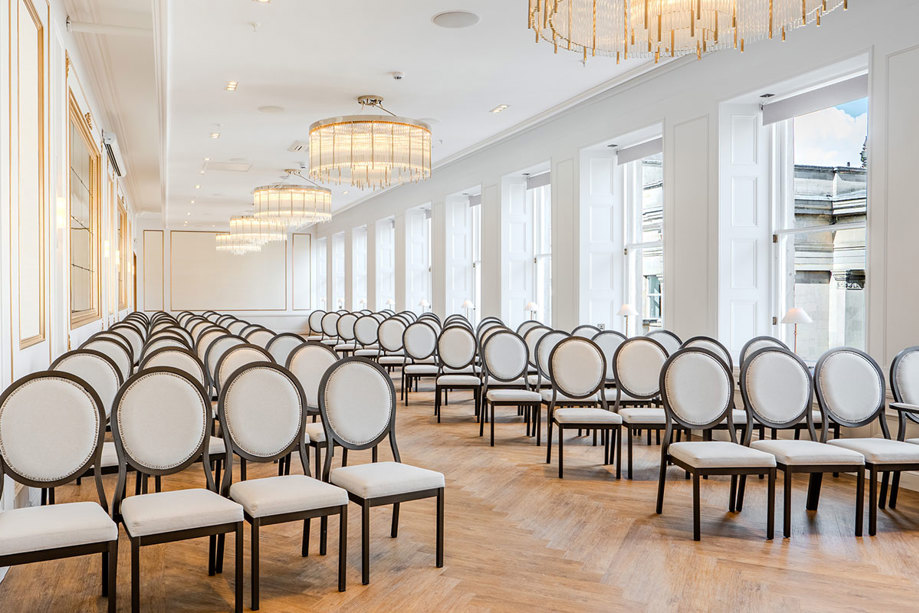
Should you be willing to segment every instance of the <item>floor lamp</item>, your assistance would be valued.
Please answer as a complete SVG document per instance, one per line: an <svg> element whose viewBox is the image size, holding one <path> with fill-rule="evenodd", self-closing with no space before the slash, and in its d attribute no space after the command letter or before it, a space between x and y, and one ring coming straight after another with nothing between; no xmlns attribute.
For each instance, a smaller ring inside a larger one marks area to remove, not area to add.
<svg viewBox="0 0 919 613"><path fill-rule="evenodd" d="M629 335L629 331L628 320L630 316L638 316L639 314L637 310L630 304L627 303L622 305L617 315L624 317L625 321L624 332L627 337Z"/></svg>
<svg viewBox="0 0 919 613"><path fill-rule="evenodd" d="M536 313L538 309L538 305L534 302L530 301L525 306L525 311L528 313L531 320L535 320L536 316Z"/></svg>
<svg viewBox="0 0 919 613"><path fill-rule="evenodd" d="M797 341L798 325L812 323L812 319L804 309L796 307L793 307L788 310L781 321L784 324L794 324L794 342L793 349L795 354L797 354Z"/></svg>
<svg viewBox="0 0 919 613"><path fill-rule="evenodd" d="M476 309L474 304L471 300L467 299L461 305L465 312L465 316L467 320L470 320L470 311Z"/></svg>

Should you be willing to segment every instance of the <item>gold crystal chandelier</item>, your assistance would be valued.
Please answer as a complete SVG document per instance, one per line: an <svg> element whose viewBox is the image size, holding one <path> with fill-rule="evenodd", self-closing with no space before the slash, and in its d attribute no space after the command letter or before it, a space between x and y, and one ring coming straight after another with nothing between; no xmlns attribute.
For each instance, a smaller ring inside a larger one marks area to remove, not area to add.
<svg viewBox="0 0 919 613"><path fill-rule="evenodd" d="M325 222L331 220L331 190L317 185L299 185L277 184L258 187L253 191L254 217L258 220L277 223L287 229L291 229L314 223ZM296 170L287 170L289 175L303 176Z"/></svg>
<svg viewBox="0 0 919 613"><path fill-rule="evenodd" d="M249 243L261 247L270 242L286 240L286 228L275 221L267 221L258 219L253 216L236 216L230 218L230 235L239 241Z"/></svg>
<svg viewBox="0 0 919 613"><path fill-rule="evenodd" d="M216 250L219 252L228 252L237 255L243 255L249 253L260 251L260 246L256 244L243 240L239 237L228 233L217 233L215 237Z"/></svg>
<svg viewBox="0 0 919 613"><path fill-rule="evenodd" d="M578 53L585 59L598 55L615 57L618 61L633 58L653 58L656 62L663 58L694 54L701 58L704 53L720 49L733 48L743 51L747 42L780 37L784 40L788 31L814 23L819 26L824 15L840 7L847 8L848 0L529 0L528 22L538 41L542 39L552 43L556 51L560 48Z"/></svg>
<svg viewBox="0 0 919 613"><path fill-rule="evenodd" d="M354 115L330 118L315 122L310 127L310 177L319 182L348 183L359 188L384 188L394 184L420 181L429 178L431 173L431 128L423 122L396 116L382 107L382 97L365 94L357 99L363 108L370 107L385 111L389 115Z"/></svg>

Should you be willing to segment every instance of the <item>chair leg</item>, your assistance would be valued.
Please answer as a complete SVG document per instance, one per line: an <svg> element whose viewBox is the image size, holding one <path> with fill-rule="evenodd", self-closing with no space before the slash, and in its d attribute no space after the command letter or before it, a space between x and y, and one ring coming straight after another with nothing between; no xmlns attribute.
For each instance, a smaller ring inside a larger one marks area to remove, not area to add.
<svg viewBox="0 0 919 613"><path fill-rule="evenodd" d="M240 479L244 481L247 477L247 462L244 458L240 458Z"/></svg>
<svg viewBox="0 0 919 613"><path fill-rule="evenodd" d="M214 576L216 571L215 572L216 554L215 556L216 548L216 535L210 535L209 538L208 561L208 576Z"/></svg>
<svg viewBox="0 0 919 613"><path fill-rule="evenodd" d="M480 409L481 413L479 421L479 436L482 437L484 433L484 426L488 412L488 408L489 402L487 398L483 400L482 405Z"/></svg>
<svg viewBox="0 0 919 613"><path fill-rule="evenodd" d="M217 539L215 565L215 570L217 574L221 574L223 571L224 553L226 534L218 534Z"/></svg>
<svg viewBox="0 0 919 613"><path fill-rule="evenodd" d="M494 403L490 403L490 446L494 447L494 440L495 418L495 407Z"/></svg>
<svg viewBox="0 0 919 613"><path fill-rule="evenodd" d="M370 506L365 500L362 505L362 583L368 586L370 577L370 558L369 554L370 538Z"/></svg>
<svg viewBox="0 0 919 613"><path fill-rule="evenodd" d="M244 531L243 522L238 522L235 532L235 613L243 613L243 563ZM257 581L253 584L257 586Z"/></svg>
<svg viewBox="0 0 919 613"><path fill-rule="evenodd" d="M437 509L436 513L437 517L436 540L436 567L441 568L444 566L444 493L444 488L439 488L437 495Z"/></svg>
<svg viewBox="0 0 919 613"><path fill-rule="evenodd" d="M657 498L656 511L657 515L662 513L665 486L667 462L666 452L662 450L662 455L659 476L658 493ZM618 455L621 461L621 451ZM621 443L620 445L620 451L621 449Z"/></svg>
<svg viewBox="0 0 919 613"><path fill-rule="evenodd" d="M101 554L101 595L107 598L108 594L109 556L110 546L109 549Z"/></svg>
<svg viewBox="0 0 919 613"><path fill-rule="evenodd" d="M632 466L633 446L632 437L629 435L627 445L628 445L627 464L627 479L632 481ZM650 440L650 429L648 436Z"/></svg>
<svg viewBox="0 0 919 613"><path fill-rule="evenodd" d="M322 516L320 519L320 555L326 555L327 551L327 544L328 522L328 516Z"/></svg>
<svg viewBox="0 0 919 613"><path fill-rule="evenodd" d="M730 483L729 504L729 512L734 512L735 508L736 495L737 485L737 475L731 475Z"/></svg>
<svg viewBox="0 0 919 613"><path fill-rule="evenodd" d="M158 476L155 476L155 492L159 493L160 492L162 491L162 478L160 475L156 475Z"/></svg>
<svg viewBox="0 0 919 613"><path fill-rule="evenodd" d="M372 462L377 462L378 460L378 446L374 446L372 449Z"/></svg>
<svg viewBox="0 0 919 613"><path fill-rule="evenodd" d="M791 515L792 493L792 484L793 476L790 470L785 470L783 473L783 491L784 495L783 504L783 534L785 538L789 538L791 530Z"/></svg>
<svg viewBox="0 0 919 613"><path fill-rule="evenodd" d="M816 511L818 507L823 474L818 472L810 474L808 489L806 508L807 510Z"/></svg>
<svg viewBox="0 0 919 613"><path fill-rule="evenodd" d="M772 540L774 536L775 506L775 494L776 472L776 468L771 468L768 475L767 510L767 540Z"/></svg>
<svg viewBox="0 0 919 613"><path fill-rule="evenodd" d="M108 562L107 575L104 579L107 583L106 595L108 599L108 609L109 613L115 613L117 602L117 568L118 540L110 542L107 560Z"/></svg>
<svg viewBox="0 0 919 613"><path fill-rule="evenodd" d="M259 557L259 519L253 518L251 525L250 562L251 566L250 575L251 599L251 606L252 610L259 610L259 584L260 580Z"/></svg>
<svg viewBox="0 0 919 613"><path fill-rule="evenodd" d="M343 593L346 589L347 546L347 533L348 503L341 506L339 513L339 557L338 580L338 590Z"/></svg>
<svg viewBox="0 0 919 613"><path fill-rule="evenodd" d="M140 581L139 577L140 569L140 547L138 539L131 539L131 580L132 600L131 607L132 613L138 613L140 609Z"/></svg>
<svg viewBox="0 0 919 613"><path fill-rule="evenodd" d="M559 439L558 444L559 466L559 478L562 479L563 477L563 449L564 433L564 429L559 423Z"/></svg>
<svg viewBox="0 0 919 613"><path fill-rule="evenodd" d="M882 475L881 485L880 489L880 493L878 499L878 507L883 510L885 508L888 490L888 486L890 477L890 471L885 471Z"/></svg>
<svg viewBox="0 0 919 613"><path fill-rule="evenodd" d="M890 509L895 509L896 507L900 478L900 472L898 471L893 473L893 475L890 492L890 497L888 505Z"/></svg>
<svg viewBox="0 0 919 613"><path fill-rule="evenodd" d="M857 475L856 502L855 536L860 538L863 534L863 521L864 499L864 491L865 473L864 468L859 468Z"/></svg>
<svg viewBox="0 0 919 613"><path fill-rule="evenodd" d="M301 557L308 557L309 548L310 532L311 522L311 518L306 518L303 522L303 528L301 550Z"/></svg>
<svg viewBox="0 0 919 613"><path fill-rule="evenodd" d="M399 521L400 503L394 503L393 508L392 520L391 533L391 538L397 538L398 532Z"/></svg>
<svg viewBox="0 0 919 613"><path fill-rule="evenodd" d="M874 465L869 468L869 536L876 536L877 522L877 469Z"/></svg>
<svg viewBox="0 0 919 613"><path fill-rule="evenodd" d="M435 394L434 413L437 418L437 423L441 423L440 415L441 401L441 391L440 387L435 389Z"/></svg>
<svg viewBox="0 0 919 613"><path fill-rule="evenodd" d="M735 507L735 512L739 513L742 511L745 491L746 475L740 475L738 487L738 495Z"/></svg>
<svg viewBox="0 0 919 613"><path fill-rule="evenodd" d="M549 464L551 463L552 439L552 422L551 415L547 415L547 456L546 463Z"/></svg>
<svg viewBox="0 0 919 613"><path fill-rule="evenodd" d="M698 474L694 473L692 475L693 499L693 541L701 541L701 529L700 486L700 479Z"/></svg>
<svg viewBox="0 0 919 613"><path fill-rule="evenodd" d="M321 456L321 448L317 443L315 450L315 478L321 480L323 479L322 471Z"/></svg>
<svg viewBox="0 0 919 613"><path fill-rule="evenodd" d="M622 438L622 429L620 428L617 434L618 442L616 449L616 478L621 480L622 464L622 449L623 445ZM625 434L628 439L631 439L631 430L627 428Z"/></svg>

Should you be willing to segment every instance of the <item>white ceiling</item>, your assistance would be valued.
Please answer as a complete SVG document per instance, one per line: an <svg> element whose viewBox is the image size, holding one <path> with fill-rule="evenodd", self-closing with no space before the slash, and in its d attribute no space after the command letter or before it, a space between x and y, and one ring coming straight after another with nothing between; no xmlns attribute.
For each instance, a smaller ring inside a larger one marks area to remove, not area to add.
<svg viewBox="0 0 919 613"><path fill-rule="evenodd" d="M293 141L307 141L309 124L326 116L359 113L358 94L379 94L390 111L429 122L433 132L433 159L436 164L527 124L590 92L602 90L644 65L632 61L619 65L607 58L594 58L585 65L571 52L554 53L548 43L535 44L533 32L527 29L527 0L400 0L380 2L365 0L272 0L267 4L250 0L153 0L157 8L149 18L167 34L156 40L154 56L125 52L113 60L124 64L115 77L131 74L130 62L136 62L143 77L165 83L165 167L162 171L165 199L157 194L168 224L224 227L229 216L248 211L253 187L281 180L284 169L307 163L307 152L288 152ZM158 128L156 108L145 116L134 112L133 119L142 125L125 129L124 150L142 148L141 159L159 156L161 135L150 139L149 130ZM481 20L469 29L446 29L434 25L431 18L440 12L459 9L475 12ZM110 22L118 13L112 6L151 5L149 0L93 0L99 21ZM333 186L333 211L367 197L373 192ZM216 163L243 164L245 173L206 168ZM158 101L151 80L145 104ZM240 82L233 94L224 90L228 80ZM282 107L282 112L266 113L258 109L265 106ZM510 107L497 115L489 111L501 103ZM135 130L149 138L129 138L126 132ZM152 209L145 191L139 207ZM392 79L394 70L406 73L402 81ZM128 44L125 37L98 36ZM211 132L220 132L220 139L211 139ZM154 64L161 73L151 75Z"/></svg>

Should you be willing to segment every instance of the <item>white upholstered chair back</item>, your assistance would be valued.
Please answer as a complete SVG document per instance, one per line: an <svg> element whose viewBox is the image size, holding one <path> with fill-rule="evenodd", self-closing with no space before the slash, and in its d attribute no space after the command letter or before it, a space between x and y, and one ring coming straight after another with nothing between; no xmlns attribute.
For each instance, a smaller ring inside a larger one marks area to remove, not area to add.
<svg viewBox="0 0 919 613"><path fill-rule="evenodd" d="M133 367L133 359L128 350L124 345L110 338L98 337L90 339L79 348L84 349L93 350L104 354L114 361L118 367L124 380L131 375Z"/></svg>
<svg viewBox="0 0 919 613"><path fill-rule="evenodd" d="M588 324L583 324L578 326L572 330L571 335L572 336L589 339L592 339L596 334L600 332L600 329L596 326Z"/></svg>
<svg viewBox="0 0 919 613"><path fill-rule="evenodd" d="M537 347L539 342L547 333L551 332L551 328L540 324L539 325L529 327L525 334L522 335L527 346L529 354L529 362L531 366L536 366L537 354Z"/></svg>
<svg viewBox="0 0 919 613"><path fill-rule="evenodd" d="M305 342L304 338L298 334L290 333L282 333L275 336L268 344L266 348L271 355L276 363L282 366L286 365L290 353L297 347Z"/></svg>
<svg viewBox="0 0 919 613"><path fill-rule="evenodd" d="M905 349L897 354L891 364L889 381L895 402L919 405L919 346L913 346ZM919 417L909 412L904 412L905 416L914 421L919 421Z"/></svg>
<svg viewBox="0 0 919 613"><path fill-rule="evenodd" d="M150 339L144 346L140 355L141 361L149 354L161 348L170 347L188 349L187 343L182 339L172 334L160 334Z"/></svg>
<svg viewBox="0 0 919 613"><path fill-rule="evenodd" d="M222 357L227 351L236 346L246 344L246 340L241 337L227 333L214 339L207 348L203 361L210 381L215 381L216 367Z"/></svg>
<svg viewBox="0 0 919 613"><path fill-rule="evenodd" d="M245 327L249 325L246 321L238 319L234 319L233 321L229 322L226 326L228 330L231 334L238 335Z"/></svg>
<svg viewBox="0 0 919 613"><path fill-rule="evenodd" d="M745 405L750 408L755 419L767 427L784 428L792 426L810 415L813 397L813 386L809 370L804 362L796 355L782 348L773 346L763 348L747 356L741 369L740 386Z"/></svg>
<svg viewBox="0 0 919 613"><path fill-rule="evenodd" d="M847 427L856 427L870 423L883 411L886 403L886 392L883 374L875 361L865 353L853 348L844 347L829 350L821 356L815 368L814 377L815 390L821 407L826 415L833 421ZM881 419L882 429L886 432L886 421Z"/></svg>
<svg viewBox="0 0 919 613"><path fill-rule="evenodd" d="M536 320L526 320L519 325L516 330L517 334L526 339L527 332L534 328L544 325L542 323Z"/></svg>
<svg viewBox="0 0 919 613"><path fill-rule="evenodd" d="M195 350L198 357L207 367L207 359L206 361L207 352L211 344L220 337L227 335L227 330L214 326L203 333L197 338Z"/></svg>
<svg viewBox="0 0 919 613"><path fill-rule="evenodd" d="M606 378L606 363L602 350L591 340L576 336L569 336L556 344L549 357L549 374L554 390L570 398L581 399L594 396L604 387ZM602 402L605 406L605 397Z"/></svg>
<svg viewBox="0 0 919 613"><path fill-rule="evenodd" d="M135 361L139 360L144 344L144 336L139 332L137 328L127 323L118 323L109 328L110 331L120 334L129 341Z"/></svg>
<svg viewBox="0 0 919 613"><path fill-rule="evenodd" d="M250 344L244 344L235 346L226 351L217 363L213 382L218 393L221 391L224 384L231 374L243 366L258 362L273 362L271 355L267 350L256 345Z"/></svg>
<svg viewBox="0 0 919 613"><path fill-rule="evenodd" d="M659 342L667 351L670 356L682 347L682 341L677 335L671 331L663 329L649 331L645 336Z"/></svg>
<svg viewBox="0 0 919 613"><path fill-rule="evenodd" d="M770 336L759 336L751 339L745 343L741 350L739 357L740 364L742 365L748 357L753 355L758 350L768 347L776 347L787 350L789 349L787 345L778 339Z"/></svg>
<svg viewBox="0 0 919 613"><path fill-rule="evenodd" d="M416 321L407 327L404 332L402 341L405 353L407 357L417 360L425 359L431 357L434 353L437 347L437 333L433 327L427 323L422 321Z"/></svg>
<svg viewBox="0 0 919 613"><path fill-rule="evenodd" d="M536 353L535 364L541 377L547 380L551 380L549 372L550 370L549 364L551 353L557 344L569 336L567 333L559 330L551 330L542 335L536 343Z"/></svg>
<svg viewBox="0 0 919 613"><path fill-rule="evenodd" d="M354 325L354 337L355 341L364 347L377 344L378 340L378 331L380 324L379 320L373 315L364 315L357 319Z"/></svg>
<svg viewBox="0 0 919 613"><path fill-rule="evenodd" d="M729 350L721 343L717 340L713 338L705 336L695 336L685 341L682 346L684 348L694 347L706 349L722 358L729 369L733 369L733 362Z"/></svg>
<svg viewBox="0 0 919 613"><path fill-rule="evenodd" d="M606 330L598 333L592 339L600 348L603 353L606 360L606 382L610 383L615 381L615 375L613 366L615 353L619 346L626 340L626 336L618 331L610 330Z"/></svg>
<svg viewBox="0 0 919 613"><path fill-rule="evenodd" d="M321 414L328 445L333 440L351 449L365 449L375 445L391 432L395 415L395 391L390 377L377 364L361 358L347 358L339 361L328 369L322 379L319 392ZM397 461L399 460L395 447L394 439L390 438ZM326 467L330 466L327 457Z"/></svg>
<svg viewBox="0 0 919 613"><path fill-rule="evenodd" d="M323 333L321 321L326 312L319 310L315 311L311 312L308 318L308 324L309 328L312 333L321 335Z"/></svg>
<svg viewBox="0 0 919 613"><path fill-rule="evenodd" d="M476 339L471 330L463 326L458 325L445 328L441 333L437 342L438 355L444 367L452 369L462 369L474 363L476 352Z"/></svg>
<svg viewBox="0 0 919 613"><path fill-rule="evenodd" d="M233 452L247 459L259 461L271 461L290 453L303 439L306 403L301 389L294 376L284 368L275 364L260 363L242 367L230 375L220 395L218 406L220 421L225 436Z"/></svg>
<svg viewBox="0 0 919 613"><path fill-rule="evenodd" d="M640 336L628 339L621 343L614 356L614 376L618 389L635 398L644 399L652 399L660 394L660 378L661 370L668 357L668 353L664 346L648 336Z"/></svg>
<svg viewBox="0 0 919 613"><path fill-rule="evenodd" d="M139 372L150 368L165 367L177 369L184 372L190 376L204 388L207 384L207 377L204 366L194 353L187 349L167 347L158 349L145 355L138 369Z"/></svg>
<svg viewBox="0 0 919 613"><path fill-rule="evenodd" d="M523 339L515 333L507 329L502 328L487 336L484 342L482 350L482 358L488 378L493 378L500 382L511 382L524 376L527 372L529 356L527 346Z"/></svg>
<svg viewBox="0 0 919 613"><path fill-rule="evenodd" d="M305 395L305 400L308 407L318 409L319 403L319 386L323 376L328 369L339 360L339 356L331 348L319 342L312 341L298 346L290 355L286 367L292 373L299 383Z"/></svg>
<svg viewBox="0 0 919 613"><path fill-rule="evenodd" d="M383 351L390 352L397 352L403 350L403 335L407 326L403 320L399 318L393 317L382 322L378 330L378 337L380 346Z"/></svg>
<svg viewBox="0 0 919 613"><path fill-rule="evenodd" d="M660 375L661 396L668 416L682 426L697 429L706 429L719 425L726 417L732 425L733 391L733 380L730 372L720 356L708 350L699 348L686 348L678 351L667 360ZM728 428L733 441L735 436L733 427Z"/></svg>
<svg viewBox="0 0 919 613"><path fill-rule="evenodd" d="M354 326L358 317L352 313L346 313L340 317L336 323L336 327L339 338L344 342L349 342L354 340Z"/></svg>
<svg viewBox="0 0 919 613"><path fill-rule="evenodd" d="M324 335L331 338L335 338L337 335L337 322L340 316L337 312L328 312L323 315L321 321L321 328Z"/></svg>
<svg viewBox="0 0 919 613"><path fill-rule="evenodd" d="M274 332L266 328L260 327L258 329L248 332L245 336L245 338L248 343L256 345L263 348L267 348L272 339L276 336Z"/></svg>
<svg viewBox="0 0 919 613"><path fill-rule="evenodd" d="M102 404L97 394L80 378L67 372L49 372L33 373L15 381L0 396L0 468L19 482L36 487L53 487L67 482L81 475L98 459L105 430L105 417Z"/></svg>
<svg viewBox="0 0 919 613"><path fill-rule="evenodd" d="M115 363L107 356L97 351L86 349L81 349L65 353L56 359L48 370L69 373L83 380L99 396L107 420L110 415L115 397L121 386L123 379L120 371Z"/></svg>

